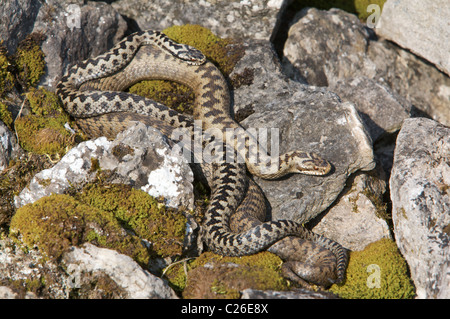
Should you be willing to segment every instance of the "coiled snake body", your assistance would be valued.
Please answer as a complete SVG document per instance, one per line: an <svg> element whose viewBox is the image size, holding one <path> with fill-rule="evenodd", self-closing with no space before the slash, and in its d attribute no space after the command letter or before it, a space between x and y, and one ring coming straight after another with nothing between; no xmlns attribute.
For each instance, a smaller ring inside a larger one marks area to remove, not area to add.
<svg viewBox="0 0 450 319"><path fill-rule="evenodd" d="M204 57L201 52L189 46L175 43L158 31L142 31L127 37L106 53L73 66L63 77L57 87L57 93L63 102L65 108L76 120L85 133L92 137L102 136L113 137L134 122L139 121L156 128L170 137L175 129L185 129L192 139L194 135L194 119L201 120L203 129L217 129L222 131L223 142L232 141L231 149L245 160L245 164L237 162L228 163L223 159L209 165L204 165L212 192L203 227L205 240L209 249L220 254L234 256L248 255L267 249L279 255L285 262L282 269L286 276L303 285L313 283L326 286L334 282L342 282L347 262L347 251L336 242L307 230L299 223L289 220L263 222L265 218L265 202L261 190L246 174L246 168L252 174L271 179L290 173L321 175L329 173L330 164L315 154L299 151L290 152L277 157L275 162L266 152L255 153L257 141L243 129L244 138L230 138L231 130L241 128L230 116L230 96L226 81L218 69ZM179 82L192 88L196 94L194 118L178 113L159 103L123 91L135 83L145 79L164 79Z"/></svg>

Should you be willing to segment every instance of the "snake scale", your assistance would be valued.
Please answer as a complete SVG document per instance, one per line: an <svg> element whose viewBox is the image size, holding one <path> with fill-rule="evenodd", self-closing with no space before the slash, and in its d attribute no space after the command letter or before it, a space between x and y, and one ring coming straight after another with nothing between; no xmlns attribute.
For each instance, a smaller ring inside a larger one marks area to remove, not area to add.
<svg viewBox="0 0 450 319"><path fill-rule="evenodd" d="M194 139L194 120L201 120L203 129L215 128L223 132L223 142L232 141L231 149L243 158L245 162L228 162L223 158L211 164L202 163L211 189L211 197L202 228L206 245L210 250L222 255L237 256L253 254L266 249L278 255L285 261L282 267L285 276L303 285L311 283L327 286L343 280L347 263L347 251L339 244L327 238L309 231L297 222L290 220L265 221L265 200L262 191L247 175L247 170L254 175L272 179L291 173L300 173L314 175L325 175L330 171L331 165L314 153L295 151L280 155L275 162L266 152L255 153L257 141L243 129L244 138L227 139L232 129L242 128L230 117L230 95L226 80L218 69L198 50L187 45L176 43L159 31L140 31L125 38L109 51L95 58L89 59L71 67L58 83L56 91L69 114L74 117L82 130L90 137L106 136L111 138L134 122L139 121L156 128L169 137L175 129L185 129ZM175 81L187 85L195 92L195 104L193 117L181 114L161 104L146 98L124 92L130 86L144 79L159 79Z"/></svg>

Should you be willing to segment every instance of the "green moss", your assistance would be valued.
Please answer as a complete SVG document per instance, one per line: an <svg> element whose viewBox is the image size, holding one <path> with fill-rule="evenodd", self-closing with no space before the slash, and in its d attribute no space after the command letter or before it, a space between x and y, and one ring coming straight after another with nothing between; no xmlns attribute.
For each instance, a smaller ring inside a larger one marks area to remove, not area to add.
<svg viewBox="0 0 450 319"><path fill-rule="evenodd" d="M0 121L1 121L5 124L11 129L12 129L13 120L11 112L8 109L7 105L4 104L0 102Z"/></svg>
<svg viewBox="0 0 450 319"><path fill-rule="evenodd" d="M14 76L11 72L11 64L8 58L5 48L0 45L0 97L2 97L5 93L9 91L13 88L15 81Z"/></svg>
<svg viewBox="0 0 450 319"><path fill-rule="evenodd" d="M32 152L37 154L64 155L69 148L75 144L75 139L79 138L79 135L74 135L65 129L64 125L70 122L70 117L65 112L62 107L57 96L53 93L42 88L40 89L31 89L26 95L33 114L18 118L15 122L15 127L19 140L20 145L27 151Z"/></svg>
<svg viewBox="0 0 450 319"><path fill-rule="evenodd" d="M126 185L110 185L106 188L99 185L90 185L81 193L76 197L80 201L98 209L111 213L114 217L126 229L133 232L139 237L151 243L151 254L163 257L181 255L185 232L186 218L182 213L176 210L167 208L162 204L146 193Z"/></svg>
<svg viewBox="0 0 450 319"><path fill-rule="evenodd" d="M36 246L49 259L58 259L69 247L80 245L85 242L92 242L102 247L115 249L133 258L144 265L148 260L148 254L146 248L142 246L140 239L136 236L130 235L125 232L118 221L112 215L94 207L85 204L67 195L53 195L42 198L34 203L21 207L11 219L10 236L22 242L29 250Z"/></svg>
<svg viewBox="0 0 450 319"><path fill-rule="evenodd" d="M231 45L235 43L230 39L223 39L213 34L210 30L199 25L191 25L178 26L172 26L162 31L170 38L177 42L187 44L196 48L202 52L210 61L214 63L225 76L229 75L237 62L242 57L243 53L238 44L234 51Z"/></svg>
<svg viewBox="0 0 450 319"><path fill-rule="evenodd" d="M164 80L151 80L147 81L142 81L130 87L129 92L146 97L163 104L181 113L185 113L192 114L192 111L195 97L192 90L184 85Z"/></svg>
<svg viewBox="0 0 450 319"><path fill-rule="evenodd" d="M18 49L14 55L14 60L18 78L23 87L27 88L35 85L39 82L40 78L45 72L45 55L41 49L40 45L44 38L44 36L38 33L32 33L19 43Z"/></svg>
<svg viewBox="0 0 450 319"><path fill-rule="evenodd" d="M282 261L278 256L268 252L262 252L251 256L235 257L225 257L209 252L202 254L196 259L186 262L187 275L188 281L186 286L186 278L185 265L181 264L177 264L167 270L166 275L171 286L178 292L184 291L183 296L186 298L238 298L242 289L251 288L265 290L269 289L276 290L284 290L288 289L288 283L281 274L280 269ZM206 291L206 294L198 295L198 291ZM204 267L207 264L211 264L214 268Z"/></svg>
<svg viewBox="0 0 450 319"><path fill-rule="evenodd" d="M163 30L166 35L177 42L190 45L200 50L208 59L216 65L226 77L233 69L238 60L242 57L243 53L241 46L237 45L230 39L223 39L215 35L208 29L198 25L185 25L181 26L173 26ZM149 98L166 105L180 112L191 114L194 103L194 95L191 89L183 85L167 81L154 80L150 81L143 81L133 86L128 91Z"/></svg>
<svg viewBox="0 0 450 319"><path fill-rule="evenodd" d="M33 154L27 156L20 159L20 161L10 161L8 168L1 172L0 173L0 232L7 229L11 219L15 212L14 200L14 196L18 195L22 189L26 186L36 173L51 166L50 161L47 156Z"/></svg>
<svg viewBox="0 0 450 319"><path fill-rule="evenodd" d="M414 288L408 275L407 264L399 252L394 242L388 239L382 239L369 245L362 251L351 252L345 282L339 285L333 285L329 290L343 298L356 299L396 299L403 298L405 299L414 297Z"/></svg>
<svg viewBox="0 0 450 319"><path fill-rule="evenodd" d="M116 184L106 187L99 185L89 184L84 190L73 197L68 195L53 195L42 198L34 203L20 208L12 218L10 230L12 236L20 240L30 249L36 245L48 258L58 258L68 247L80 245L85 242L90 242L106 248L114 249L133 258L142 265L147 265L150 256L166 257L181 254L185 231L186 219L180 212L168 209L146 193L142 191L134 189L129 186ZM149 247L144 246L143 242L151 243Z"/></svg>

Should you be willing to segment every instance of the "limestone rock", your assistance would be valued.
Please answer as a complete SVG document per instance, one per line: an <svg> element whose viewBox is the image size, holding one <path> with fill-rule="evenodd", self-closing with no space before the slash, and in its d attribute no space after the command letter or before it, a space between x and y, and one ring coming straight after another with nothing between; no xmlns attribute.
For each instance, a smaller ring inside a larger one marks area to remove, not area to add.
<svg viewBox="0 0 450 319"><path fill-rule="evenodd" d="M4 170L8 166L10 159L16 155L20 148L16 142L16 139L14 135L4 123L0 121L0 171Z"/></svg>
<svg viewBox="0 0 450 319"><path fill-rule="evenodd" d="M42 5L41 2L33 0L9 0L7 1L2 1L2 5L0 7L0 40L7 49L10 54L14 52L19 42L25 38L33 29L34 22Z"/></svg>
<svg viewBox="0 0 450 319"><path fill-rule="evenodd" d="M199 24L211 30L220 37L248 38L259 39L270 39L275 32L279 23L278 19L282 12L289 2L288 0L216 1L186 1L180 0L170 1L158 0L154 1L124 0L112 2L112 6L123 15L135 21L141 30L149 29L162 30L173 25L192 24Z"/></svg>
<svg viewBox="0 0 450 319"><path fill-rule="evenodd" d="M411 103L416 109L426 113L434 119L446 125L450 125L450 110L449 106L450 92L450 78L421 59L389 42L377 38L374 32L361 23L356 16L337 9L323 11L312 8L307 8L299 12L295 17L290 28L287 40L284 47L283 68L286 74L300 82L312 85L335 87L339 81L346 81L351 84L351 78L364 77L375 81L379 84L372 86L372 90L377 89L381 94L372 94L371 105L384 104L384 99L380 101L379 97L386 96L388 104L392 103L389 95L376 87L383 86L401 96ZM358 106L358 100L351 100ZM422 32L432 32L428 29Z"/></svg>
<svg viewBox="0 0 450 319"><path fill-rule="evenodd" d="M261 186L271 206L273 219L292 219L304 222L314 217L328 207L337 197L342 190L349 175L358 170L370 170L374 168L373 153L370 139L352 103L342 103L337 96L324 88L308 87L288 79L281 73L280 65L269 43L263 41L249 42L245 43L246 53L236 67L231 77L248 72L253 73L252 84L238 87L234 92L234 112L251 114L240 123L247 129L268 129L269 139L267 145L272 147L271 151L274 155L274 147L279 147L279 154L298 149L315 152L332 162L334 169L330 175L319 177L293 174L278 180L266 180L255 178L256 182ZM279 139L275 134L278 130Z"/></svg>
<svg viewBox="0 0 450 319"><path fill-rule="evenodd" d="M310 290L304 289L297 289L290 291L278 291L264 290L264 291L252 289L244 289L242 293L241 299L334 299L338 297L330 293L320 292L314 292Z"/></svg>
<svg viewBox="0 0 450 319"><path fill-rule="evenodd" d="M346 187L334 204L327 210L310 223L315 233L321 234L338 242L346 248L356 252L362 250L369 244L375 242L383 238L391 238L389 227L387 223L382 217L386 212L386 208L382 201L382 197L386 188L386 184L379 172L383 172L380 167L369 174L365 172L358 173L347 182L351 187Z"/></svg>
<svg viewBox="0 0 450 319"><path fill-rule="evenodd" d="M390 40L422 57L435 65L442 71L450 75L450 25L448 19L450 15L450 6L447 0L404 0L400 1L396 0L388 0L384 5L380 19L376 27L376 31L378 35Z"/></svg>
<svg viewBox="0 0 450 319"><path fill-rule="evenodd" d="M144 270L131 258L121 254L113 250L97 247L91 244L87 243L80 248L74 246L72 250L64 254L63 258L63 262L69 275L67 282L70 287L75 288L80 288L82 284L86 284L86 277L91 278L96 278L104 276L115 283L121 291L120 298L140 299L155 298L161 299L176 298L174 291L161 279Z"/></svg>
<svg viewBox="0 0 450 319"><path fill-rule="evenodd" d="M42 45L42 49L45 54L45 59L47 71L41 80L40 85L44 85L50 88L54 88L63 74L69 66L75 63L86 59L90 57L94 57L108 50L125 35L126 27L126 21L111 6L105 3L92 1L85 5L80 1L60 1L50 0L45 2L41 7L34 23L33 32L41 32L46 35L46 39Z"/></svg>
<svg viewBox="0 0 450 319"><path fill-rule="evenodd" d="M408 263L416 288L418 298L450 298L450 248L449 244L450 228L450 129L432 120L421 118L406 120L397 138L394 160L390 182L390 188L392 204L392 216L396 240L400 250Z"/></svg>
<svg viewBox="0 0 450 319"><path fill-rule="evenodd" d="M54 167L39 172L30 183L15 199L15 206L19 207L35 201L40 198L54 193L59 194L63 193L70 187L81 187L86 183L94 180L97 173L94 160L98 160L99 168L112 171L111 182L129 184L136 188L144 190L153 196L164 196L167 205L173 207L183 206L189 208L193 208L193 175L187 162L183 157L172 153L165 138L156 130L140 123L117 135L114 141L109 141L104 137L80 143L77 147L70 150Z"/></svg>
<svg viewBox="0 0 450 319"><path fill-rule="evenodd" d="M386 133L392 133L398 131L401 127L403 120L410 117L412 105L404 98L387 87L369 78L357 76L358 77L339 80L330 86L331 90L339 95L340 98L345 101L350 101L354 103L374 143Z"/></svg>

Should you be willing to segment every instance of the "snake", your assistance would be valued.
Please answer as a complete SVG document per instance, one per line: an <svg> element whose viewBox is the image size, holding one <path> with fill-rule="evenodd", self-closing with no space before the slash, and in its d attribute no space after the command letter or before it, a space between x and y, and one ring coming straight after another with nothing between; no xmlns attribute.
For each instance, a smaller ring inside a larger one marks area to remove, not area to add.
<svg viewBox="0 0 450 319"><path fill-rule="evenodd" d="M201 163L211 189L210 199L202 227L202 235L207 248L216 253L227 256L244 256L267 250L279 255L284 261L282 268L284 276L304 286L315 284L326 286L343 281L348 261L348 251L338 243L313 232L294 220L279 220L265 221L266 206L263 192L250 176L254 175L267 179L275 179L293 173L319 176L329 174L332 165L315 153L302 151L293 151L274 157L260 147L257 140L237 123L230 114L231 102L227 80L214 64L206 59L202 52L188 45L176 43L160 31L147 30L137 32L126 37L107 52L73 65L61 78L55 90L66 111L76 120L77 124L88 137L104 136L112 138L135 122L141 122L158 129L167 136L171 136L175 130L182 130L188 134L190 142L195 139L195 121L201 121L202 130L217 130L223 133L214 141L214 145L225 144L224 152L216 151L216 161L212 163ZM162 104L147 98L126 92L127 88L140 81L151 79L169 80L189 86L195 93L193 116L182 114ZM230 161L225 157L230 153L237 154L241 161ZM238 139L234 134L237 130L240 135Z"/></svg>

